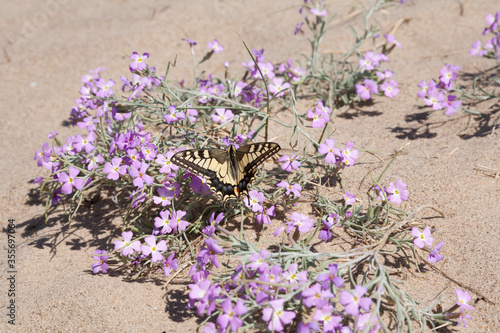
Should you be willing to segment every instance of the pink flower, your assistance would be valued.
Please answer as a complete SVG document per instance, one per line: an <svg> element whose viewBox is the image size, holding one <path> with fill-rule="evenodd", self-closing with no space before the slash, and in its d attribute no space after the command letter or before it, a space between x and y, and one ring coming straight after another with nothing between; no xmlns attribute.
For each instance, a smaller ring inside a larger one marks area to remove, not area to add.
<svg viewBox="0 0 500 333"><path fill-rule="evenodd" d="M153 184L154 178L146 174L147 169L149 168L149 164L148 164L143 161L140 162L142 163L137 162L131 166L130 165L129 171L129 175L133 178L134 178L133 182L134 186L138 187L139 188L143 188L145 182L148 186L149 185Z"/></svg>
<svg viewBox="0 0 500 333"><path fill-rule="evenodd" d="M275 77L273 79L271 84L269 84L269 91L276 97L280 97L284 95L286 91L290 86L290 84L286 82L287 83L283 83L284 79Z"/></svg>
<svg viewBox="0 0 500 333"><path fill-rule="evenodd" d="M397 82L391 79L389 82L385 81L381 86L380 88L384 91L385 96L392 98L396 96L399 92L399 89L397 88L398 84Z"/></svg>
<svg viewBox="0 0 500 333"><path fill-rule="evenodd" d="M306 215L301 213L295 212L293 212L290 216L290 217L292 221L286 223L287 225L286 232L289 233L296 227L298 228L299 232L303 233L308 232L314 227L314 220Z"/></svg>
<svg viewBox="0 0 500 333"><path fill-rule="evenodd" d="M132 236L133 236L133 232L131 231L127 231L129 232L123 232L122 235L123 241L116 240L114 243L115 247L115 251L116 251L120 250L121 255L126 256L130 255L131 254L135 252L133 251L140 252L141 250L141 242L138 240L131 242Z"/></svg>
<svg viewBox="0 0 500 333"><path fill-rule="evenodd" d="M172 225L170 219L170 213L167 209L166 211L161 211L159 217L155 217L155 221L154 226L157 228L162 228L161 231L162 234L169 233L173 230Z"/></svg>
<svg viewBox="0 0 500 333"><path fill-rule="evenodd" d="M462 311L467 310L465 309L471 310L475 310L473 309L475 308L468 304L467 303L471 301L471 297L468 293L467 291L463 291L459 289L456 289L455 291L458 298L458 301L455 303L461 307Z"/></svg>
<svg viewBox="0 0 500 333"><path fill-rule="evenodd" d="M133 52L129 59L133 60L133 62L129 65L129 69L131 72L144 70L147 66L147 65L144 61L149 58L149 53L143 53L141 57L137 52Z"/></svg>
<svg viewBox="0 0 500 333"><path fill-rule="evenodd" d="M371 93L376 94L378 93L378 87L376 83L372 80L368 79L364 79L364 85L358 84L356 84L356 91L362 100L367 100L371 98Z"/></svg>
<svg viewBox="0 0 500 333"><path fill-rule="evenodd" d="M349 292L345 290L340 293L339 302L345 306L345 312L353 316L357 316L359 313L359 307L368 312L373 301L371 299L366 297L362 297L368 290L367 288L360 285L356 285L355 288L354 293Z"/></svg>
<svg viewBox="0 0 500 333"><path fill-rule="evenodd" d="M95 94L99 97L109 97L114 94L114 92L111 88L115 85L115 81L111 80L111 79L106 82L105 80L101 78L96 81L96 87L101 89Z"/></svg>
<svg viewBox="0 0 500 333"><path fill-rule="evenodd" d="M97 249L93 254L93 259L97 261L96 262L92 264L93 274L97 274L101 269L104 274L106 274L109 267L107 263L106 262L109 258L111 256L107 255L106 251Z"/></svg>
<svg viewBox="0 0 500 333"><path fill-rule="evenodd" d="M245 205L249 208L251 208L253 212L262 212L263 208L261 204L266 199L263 193L256 190L251 190L252 191L249 191L249 196L244 198Z"/></svg>
<svg viewBox="0 0 500 333"><path fill-rule="evenodd" d="M216 114L212 114L211 116L213 121L217 123L224 123L227 121L231 120L234 116L234 114L230 111L232 110L228 110L221 108L216 108L215 110Z"/></svg>
<svg viewBox="0 0 500 333"><path fill-rule="evenodd" d="M291 191L297 199L299 197L301 196L300 191L302 191L302 186L301 188L300 184L294 184L292 185L285 181L281 181L276 184L277 187L282 187L286 189L286 195L290 195Z"/></svg>
<svg viewBox="0 0 500 333"><path fill-rule="evenodd" d="M146 244L142 245L141 248L143 254L147 256L150 254L152 255L152 262L155 262L164 259L163 255L159 252L162 252L167 251L168 248L165 240L161 240L157 245L156 240L156 236L152 235L144 238Z"/></svg>
<svg viewBox="0 0 500 333"><path fill-rule="evenodd" d="M433 240L432 236L431 235L431 231L429 226L426 226L423 232L419 232L421 231L417 228L415 227L412 228L411 235L415 237L414 242L413 240L414 245L420 248L423 248L425 244L426 245L430 247L432 246Z"/></svg>
<svg viewBox="0 0 500 333"><path fill-rule="evenodd" d="M279 162L284 162L281 166L282 169L288 172L290 172L295 169L296 169L301 166L301 163L295 159L297 159L298 155L294 154L293 153L291 157L284 155L281 158L280 156Z"/></svg>
<svg viewBox="0 0 500 333"><path fill-rule="evenodd" d="M113 180L118 180L119 176L122 175L126 174L128 166L126 165L121 165L122 159L122 158L114 157L111 162L106 162L105 167L104 165L103 172L104 174L108 174L107 178Z"/></svg>
<svg viewBox="0 0 500 333"><path fill-rule="evenodd" d="M325 158L325 162L331 164L335 164L336 162L336 156L340 156L341 154L340 150L338 148L334 148L334 143L335 143L334 139L326 139L324 144L320 144L318 151L321 154L326 154Z"/></svg>
<svg viewBox="0 0 500 333"><path fill-rule="evenodd" d="M268 327L269 331L277 331L279 332L284 330L284 326L292 322L296 315L293 311L284 311L284 299L276 299L269 302L271 307L265 308L263 310L263 314L262 318L265 322L269 322Z"/></svg>
<svg viewBox="0 0 500 333"><path fill-rule="evenodd" d="M186 215L186 212L181 210L176 210L178 211L173 211L172 214L170 221L172 223L174 231L180 233L180 232L185 230L189 224L190 223L182 219L182 217Z"/></svg>
<svg viewBox="0 0 500 333"><path fill-rule="evenodd" d="M354 194L348 191L346 193L342 195L345 201L346 206L355 204L356 198Z"/></svg>
<svg viewBox="0 0 500 333"><path fill-rule="evenodd" d="M208 47L216 53L220 53L224 51L224 47L221 45L219 43L215 38L211 43L209 40L208 45Z"/></svg>
<svg viewBox="0 0 500 333"><path fill-rule="evenodd" d="M387 186L386 191L388 195L388 200L393 203L399 204L403 201L407 201L408 199L409 191L405 189L407 185L400 180L397 181L395 187L392 182Z"/></svg>
<svg viewBox="0 0 500 333"><path fill-rule="evenodd" d="M62 192L66 193L67 194L71 194L73 190L73 186L78 190L82 189L84 185L84 179L82 178L76 178L76 177L80 172L81 171L71 166L69 166L68 170L68 174L65 172L58 173L58 179L59 183L63 183L62 187L61 188Z"/></svg>
<svg viewBox="0 0 500 333"><path fill-rule="evenodd" d="M185 119L185 115L184 112L178 111L177 110L175 105L170 105L168 108L168 109L170 113L163 116L164 119L167 123L168 124L174 123L181 119Z"/></svg>

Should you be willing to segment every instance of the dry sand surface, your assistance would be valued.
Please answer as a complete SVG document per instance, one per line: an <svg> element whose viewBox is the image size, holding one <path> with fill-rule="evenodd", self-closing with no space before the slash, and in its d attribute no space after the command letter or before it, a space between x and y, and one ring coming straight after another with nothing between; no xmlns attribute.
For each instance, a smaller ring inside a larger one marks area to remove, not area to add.
<svg viewBox="0 0 500 333"><path fill-rule="evenodd" d="M16 327L7 324L6 233L1 235L0 331L5 332L183 332L196 330L197 322L187 310L186 284L179 283L163 288L166 280L161 274L142 281L131 281L121 274L95 275L91 273L92 255L96 248L108 249L119 234L120 216L111 207L84 208L70 230L65 219L57 214L43 222L43 204L33 198L31 181L38 175L47 176L33 161L34 151L42 146L50 131L57 130L62 139L74 133L75 129L63 125L81 85L80 77L91 69L106 66L103 76L119 82L119 76L128 72L129 56L132 51L151 53L149 62L164 71L168 61L177 56L177 66L170 74L176 79L192 79L192 61L187 45L180 38L191 38L199 42L199 50L205 50L207 41L217 38L227 50L202 66L207 72L222 73L224 60L236 68L249 59L241 42L241 37L252 48L264 48L267 59L276 63L309 51L307 40L292 34L299 19L297 1L228 1L142 1L19 0L2 2L0 17L2 53L0 57L1 144L0 175L0 225L6 230L8 219L15 219L17 252L16 263ZM475 123L461 136L470 119L461 112L451 118L440 114L426 120L416 98L417 82L435 77L445 63L460 65L464 73L475 74L494 65L494 61L468 56L470 45L480 37L487 14L500 10L498 1L411 0L376 17L385 33L401 18L410 18L395 34L403 47L392 52L387 67L394 71L401 90L396 99L377 98L374 104L335 118L335 142L353 141L360 148L376 151L379 156L387 157L407 142L406 154L397 159L388 172L387 179L404 179L410 189L410 199L403 207L409 212L424 204L433 204L445 213L445 219L429 210L418 216L437 229L433 238L446 242L442 252L448 258L442 269L451 277L476 289L498 305L477 302L469 324L468 332L500 332L499 180L477 170L477 165L500 169L499 113L484 121ZM433 272L425 275L406 275L405 289L424 304L430 304L439 293L444 293L443 308L455 302L455 284ZM353 40L347 25L362 24L358 17L331 28L322 50L345 50ZM345 170L346 187L355 192L361 179L380 164L369 154L360 154L359 166ZM329 1L328 11L345 15L356 1ZM451 327L449 331L463 331L464 327ZM485 112L489 106L480 106ZM498 104L491 106L498 111Z"/></svg>

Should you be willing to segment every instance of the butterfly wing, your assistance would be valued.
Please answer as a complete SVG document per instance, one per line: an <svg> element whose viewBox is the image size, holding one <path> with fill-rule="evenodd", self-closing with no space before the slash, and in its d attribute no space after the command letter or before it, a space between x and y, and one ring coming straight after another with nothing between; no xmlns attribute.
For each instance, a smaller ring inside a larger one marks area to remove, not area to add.
<svg viewBox="0 0 500 333"><path fill-rule="evenodd" d="M197 175L205 178L211 190L216 193L222 196L222 200L225 201L233 197L237 197L234 189L237 184L237 179L235 176L238 172L232 164L229 158L229 154L225 150L217 149L193 149L179 152L174 155L171 159L173 163Z"/></svg>
<svg viewBox="0 0 500 333"><path fill-rule="evenodd" d="M211 190L221 196L223 203L229 199L238 197L243 193L248 194L247 186L253 178L256 172L256 168L281 149L277 143L258 143L244 146L235 151L232 145L228 151L217 149L199 149L187 150L176 153L171 159L174 164L178 165L191 172L205 178Z"/></svg>

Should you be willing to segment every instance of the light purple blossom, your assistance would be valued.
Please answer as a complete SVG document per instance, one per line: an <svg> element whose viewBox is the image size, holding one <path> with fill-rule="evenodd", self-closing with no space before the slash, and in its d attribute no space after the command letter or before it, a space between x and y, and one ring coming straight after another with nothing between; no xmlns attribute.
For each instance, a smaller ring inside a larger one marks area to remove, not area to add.
<svg viewBox="0 0 500 333"><path fill-rule="evenodd" d="M396 186L392 182L387 186L386 191L388 195L388 200L393 203L399 204L403 201L407 201L408 199L409 192L410 191L406 190L407 185L400 179L396 182Z"/></svg>
<svg viewBox="0 0 500 333"><path fill-rule="evenodd" d="M474 310L474 307L473 307L467 303L471 301L471 296L469 295L467 291L463 291L459 289L456 289L455 291L458 299L456 303L458 305L461 307L462 311L466 310Z"/></svg>
<svg viewBox="0 0 500 333"><path fill-rule="evenodd" d="M136 252L140 252L141 250L141 242L138 240L131 242L131 240L133 236L133 232L131 231L124 231L122 234L123 241L116 240L114 243L115 247L115 251L119 251L120 250L121 255L126 256L127 256L134 253L134 251Z"/></svg>
<svg viewBox="0 0 500 333"><path fill-rule="evenodd" d="M356 201L356 196L352 193L348 191L346 193L342 195L346 206L351 205L353 205Z"/></svg>
<svg viewBox="0 0 500 333"><path fill-rule="evenodd" d="M317 282L322 282L322 287L324 290L328 290L331 283L332 283L338 288L339 288L343 285L344 281L341 277L337 276L337 274L338 268L336 263L332 264L330 264L328 268L328 272L318 274L316 278Z"/></svg>
<svg viewBox="0 0 500 333"><path fill-rule="evenodd" d="M411 235L415 238L413 242L416 247L423 248L425 244L426 245L430 247L431 247L433 242L433 238L431 235L431 230L429 226L425 226L423 233L418 228L414 227L412 228Z"/></svg>
<svg viewBox="0 0 500 333"><path fill-rule="evenodd" d="M227 110L222 108L216 108L215 110L215 114L212 114L211 116L213 121L217 123L224 123L232 119L234 116L233 112L231 110Z"/></svg>
<svg viewBox="0 0 500 333"><path fill-rule="evenodd" d="M71 194L73 190L73 186L78 190L82 190L82 189L84 185L84 179L82 178L76 178L80 171L72 166L69 166L67 175L66 172L62 172L58 173L58 181L63 184L61 188L62 192L66 193L67 194Z"/></svg>
<svg viewBox="0 0 500 333"><path fill-rule="evenodd" d="M177 259L174 259L175 253L176 252L172 252L167 260L165 260L164 265L164 274L166 277L170 276L170 273L178 268L178 263Z"/></svg>
<svg viewBox="0 0 500 333"><path fill-rule="evenodd" d="M301 292L301 295L303 299L303 304L309 308L314 306L320 308L324 307L329 301L327 300L335 297L335 295L327 289L321 288L321 283L317 283Z"/></svg>
<svg viewBox="0 0 500 333"><path fill-rule="evenodd" d="M371 97L371 93L376 94L378 94L378 85L373 80L369 79L364 79L364 84L356 84L356 91L362 100L369 100Z"/></svg>
<svg viewBox="0 0 500 333"><path fill-rule="evenodd" d="M180 111L177 110L175 105L170 105L168 108L168 109L170 113L165 115L163 117L167 124L175 123L176 122L181 119L185 119L185 115L184 112Z"/></svg>
<svg viewBox="0 0 500 333"><path fill-rule="evenodd" d="M129 70L132 72L137 71L141 71L147 68L147 64L144 61L149 58L149 53L144 52L141 57L137 52L133 52L129 59L133 60L133 61L129 66Z"/></svg>
<svg viewBox="0 0 500 333"><path fill-rule="evenodd" d="M248 310L241 299L238 299L234 307L232 305L231 299L227 298L221 303L222 313L217 317L217 322L221 329L225 330L229 324L232 331L237 331L239 327L243 326L243 322L240 316L248 312Z"/></svg>
<svg viewBox="0 0 500 333"><path fill-rule="evenodd" d="M442 241L441 240L429 254L427 260L429 262L435 264L435 263L444 259L444 256L440 254L440 249L444 246L444 242Z"/></svg>
<svg viewBox="0 0 500 333"><path fill-rule="evenodd" d="M208 44L208 48L212 50L212 51L216 53L220 53L224 51L224 47L221 45L219 43L215 38L211 43L209 40Z"/></svg>
<svg viewBox="0 0 500 333"><path fill-rule="evenodd" d="M92 264L92 269L94 274L97 274L101 269L104 274L106 274L109 267L107 263L106 262L109 258L111 256L107 255L107 254L105 250L101 250L97 249L96 250L93 254L93 259L97 261Z"/></svg>
<svg viewBox="0 0 500 333"><path fill-rule="evenodd" d="M345 290L340 293L339 302L345 306L345 312L353 316L357 316L359 313L359 307L361 307L364 311L368 311L372 303L372 299L365 297L361 297L369 290L365 287L360 285L356 285L353 293Z"/></svg>
<svg viewBox="0 0 500 333"><path fill-rule="evenodd" d="M161 232L162 234L169 233L173 230L172 224L170 220L170 211L166 210L160 212L160 216L155 217L155 221L154 226L157 228L162 228Z"/></svg>
<svg viewBox="0 0 500 333"><path fill-rule="evenodd" d="M398 84L397 82L391 79L391 80L383 82L380 88L381 88L382 92L383 90L385 95L386 96L392 99L394 97L399 93L399 88L397 88Z"/></svg>
<svg viewBox="0 0 500 333"><path fill-rule="evenodd" d="M298 156L299 155L293 154L290 157L286 155L283 155L283 156L279 158L279 162L284 162L281 166L282 169L288 172L290 172L295 169L296 169L301 166L301 163L297 160Z"/></svg>
<svg viewBox="0 0 500 333"><path fill-rule="evenodd" d="M152 262L155 262L164 259L163 255L159 252L165 252L168 248L165 240L161 240L161 241L157 243L156 240L156 236L153 235L146 237L145 236L144 240L146 243L141 246L142 253L147 257L150 253L152 257Z"/></svg>
<svg viewBox="0 0 500 333"><path fill-rule="evenodd" d="M265 322L269 322L268 327L269 331L281 331L284 329L284 325L286 325L292 322L296 315L294 311L285 311L284 306L284 299L276 299L269 302L270 307L263 309L263 314L262 318Z"/></svg>
<svg viewBox="0 0 500 333"><path fill-rule="evenodd" d="M129 175L133 178L134 178L133 182L134 186L138 187L139 188L143 188L144 184L151 185L154 181L153 177L150 176L146 174L147 169L149 168L149 164L148 164L143 161L141 163L133 164L129 169Z"/></svg>
<svg viewBox="0 0 500 333"><path fill-rule="evenodd" d="M298 228L299 232L303 233L308 232L314 227L314 220L303 213L293 212L290 216L290 217L292 221L286 223L287 225L286 232L289 233L296 227Z"/></svg>
<svg viewBox="0 0 500 333"><path fill-rule="evenodd" d="M108 174L107 178L113 180L118 180L119 176L122 175L126 174L128 166L127 165L123 165L121 164L122 160L122 158L116 157L112 159L111 164L110 162L106 162L105 167L104 165L103 172L104 174Z"/></svg>

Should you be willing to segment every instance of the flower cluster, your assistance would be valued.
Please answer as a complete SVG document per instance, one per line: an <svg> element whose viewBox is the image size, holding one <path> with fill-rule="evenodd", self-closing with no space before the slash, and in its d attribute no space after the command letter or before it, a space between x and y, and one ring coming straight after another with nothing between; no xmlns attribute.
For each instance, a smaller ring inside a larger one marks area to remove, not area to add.
<svg viewBox="0 0 500 333"><path fill-rule="evenodd" d="M495 14L496 15L488 14L486 17L486 26L482 34L483 35L489 33L495 35L490 39L488 40L482 45L480 40L475 41L472 45L472 47L469 52L471 56L480 56L489 58L500 59L500 30L499 25L500 11Z"/></svg>
<svg viewBox="0 0 500 333"><path fill-rule="evenodd" d="M445 115L450 116L456 113L457 110L461 108L462 103L453 92L453 82L456 81L458 72L461 68L458 66L446 64L440 71L439 81L431 80L428 83L424 80L417 85L422 89L417 94L418 97L423 99L427 106L431 106L436 111L445 109Z"/></svg>
<svg viewBox="0 0 500 333"><path fill-rule="evenodd" d="M420 248L426 248L430 252L428 256L427 261L433 264L444 259L444 256L440 254L440 249L444 246L444 242L442 241L437 244L434 249L432 249L433 239L431 235L431 231L429 226L426 226L422 232L417 227L413 227L411 231L411 235L415 237L413 241L414 245Z"/></svg>
<svg viewBox="0 0 500 333"><path fill-rule="evenodd" d="M382 53L375 53L372 51L367 51L362 59L359 59L359 66L362 73L369 77L363 79L361 83L356 84L356 92L359 96L361 100L370 100L372 94L378 95L379 91L379 87L386 97L393 98L399 93L398 83L391 77L395 74L389 70L382 71L379 68L382 62L388 62L388 57ZM386 35L387 40L394 44L398 43L392 35Z"/></svg>
<svg viewBox="0 0 500 333"><path fill-rule="evenodd" d="M341 149L334 147L335 141L334 139L326 139L324 143L320 144L318 151L321 154L325 154L325 162L328 164L335 164L338 168L342 168L353 166L358 156L358 150L354 149L354 143L348 141L345 148L341 147Z"/></svg>

